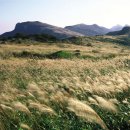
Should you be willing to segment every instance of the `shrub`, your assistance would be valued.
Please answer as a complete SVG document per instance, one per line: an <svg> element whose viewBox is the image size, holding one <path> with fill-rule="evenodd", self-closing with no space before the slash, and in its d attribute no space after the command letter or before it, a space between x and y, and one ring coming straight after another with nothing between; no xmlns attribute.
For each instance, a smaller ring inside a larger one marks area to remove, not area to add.
<svg viewBox="0 0 130 130"><path fill-rule="evenodd" d="M66 59L70 59L74 57L75 55L69 52L65 51L58 51L56 52L51 54L46 57L53 59L61 58Z"/></svg>
<svg viewBox="0 0 130 130"><path fill-rule="evenodd" d="M75 50L75 54L76 56L80 56L80 50Z"/></svg>
<svg viewBox="0 0 130 130"><path fill-rule="evenodd" d="M87 43L86 46L91 47L93 46L92 43Z"/></svg>
<svg viewBox="0 0 130 130"><path fill-rule="evenodd" d="M38 59L43 58L46 56L43 54L42 54L34 52L23 51L19 53L17 52L13 52L13 56L15 57L28 58L40 58Z"/></svg>
<svg viewBox="0 0 130 130"><path fill-rule="evenodd" d="M117 57L116 56L116 54L111 54L113 53L109 54L105 56L102 57L105 59L109 59Z"/></svg>
<svg viewBox="0 0 130 130"><path fill-rule="evenodd" d="M99 53L99 51L97 50L92 50L93 53Z"/></svg>

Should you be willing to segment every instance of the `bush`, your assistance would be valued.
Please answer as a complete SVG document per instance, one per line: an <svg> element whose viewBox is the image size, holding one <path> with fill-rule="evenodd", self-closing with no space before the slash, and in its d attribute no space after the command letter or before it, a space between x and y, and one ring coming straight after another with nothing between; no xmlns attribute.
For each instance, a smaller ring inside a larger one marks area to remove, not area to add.
<svg viewBox="0 0 130 130"><path fill-rule="evenodd" d="M87 43L86 46L91 47L93 46L92 43Z"/></svg>
<svg viewBox="0 0 130 130"><path fill-rule="evenodd" d="M99 53L99 51L97 50L92 50L93 53Z"/></svg>
<svg viewBox="0 0 130 130"><path fill-rule="evenodd" d="M84 44L83 39L82 37L71 37L62 41L64 42L73 43L77 45L83 45Z"/></svg>
<svg viewBox="0 0 130 130"><path fill-rule="evenodd" d="M23 51L19 53L17 52L13 52L13 56L15 57L28 58L40 58L38 59L42 58L45 58L45 55L43 54L38 53L34 52Z"/></svg>
<svg viewBox="0 0 130 130"><path fill-rule="evenodd" d="M110 53L112 54L109 54L105 56L102 57L105 59L109 59L114 58L118 55L114 54Z"/></svg>
<svg viewBox="0 0 130 130"><path fill-rule="evenodd" d="M54 59L61 58L66 59L70 59L74 57L75 55L69 52L65 51L60 51L53 53L47 56L49 58Z"/></svg>
<svg viewBox="0 0 130 130"><path fill-rule="evenodd" d="M81 54L80 55L80 50L75 50L75 54L76 56L80 56Z"/></svg>

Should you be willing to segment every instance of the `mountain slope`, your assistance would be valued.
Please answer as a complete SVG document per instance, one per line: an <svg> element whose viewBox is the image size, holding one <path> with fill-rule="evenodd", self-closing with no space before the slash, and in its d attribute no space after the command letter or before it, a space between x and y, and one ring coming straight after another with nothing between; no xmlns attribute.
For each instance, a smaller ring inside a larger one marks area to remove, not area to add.
<svg viewBox="0 0 130 130"><path fill-rule="evenodd" d="M111 36L118 35L125 35L130 34L130 27L126 26L128 27L124 27L122 30L118 31L110 32L106 35L113 35Z"/></svg>
<svg viewBox="0 0 130 130"><path fill-rule="evenodd" d="M109 32L110 30L104 27L99 26L95 24L91 25L82 24L79 24L71 26L66 26L65 28L70 30L73 31L80 33L87 36L88 36L103 35Z"/></svg>
<svg viewBox="0 0 130 130"><path fill-rule="evenodd" d="M44 34L51 35L59 39L63 39L75 36L82 36L82 35L76 32L71 31L63 28L58 27L44 23L43 23L36 21L34 22L29 22L17 23L14 30L13 31L2 34L1 37L6 37L13 36L18 33L27 34L25 35L36 34Z"/></svg>
<svg viewBox="0 0 130 130"><path fill-rule="evenodd" d="M111 32L116 31L122 30L123 28L124 27L120 25L117 25L113 26L110 30Z"/></svg>

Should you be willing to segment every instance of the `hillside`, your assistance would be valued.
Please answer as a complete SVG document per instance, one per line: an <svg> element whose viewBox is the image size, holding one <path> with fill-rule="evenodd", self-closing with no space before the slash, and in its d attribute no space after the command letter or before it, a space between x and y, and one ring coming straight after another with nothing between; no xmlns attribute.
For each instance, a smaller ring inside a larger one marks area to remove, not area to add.
<svg viewBox="0 0 130 130"><path fill-rule="evenodd" d="M106 34L108 35L114 36L119 35L126 35L130 34L130 27L128 25L126 28L125 26L122 30L118 31L110 32Z"/></svg>
<svg viewBox="0 0 130 130"><path fill-rule="evenodd" d="M111 32L115 31L119 31L122 30L123 26L119 25L117 25L113 26L110 30Z"/></svg>
<svg viewBox="0 0 130 130"><path fill-rule="evenodd" d="M104 27L99 26L95 24L91 25L81 24L76 24L78 25L68 26L64 27L69 30L77 32L87 36L88 36L103 35L109 32L110 30Z"/></svg>
<svg viewBox="0 0 130 130"><path fill-rule="evenodd" d="M78 36L83 36L80 34L75 32L62 28L51 25L45 23L41 23L41 22L36 21L34 22L25 22L16 24L15 29L13 31L2 34L0 37L11 37L18 33L29 35L36 34L45 34L53 36L59 39L64 39L69 37Z"/></svg>

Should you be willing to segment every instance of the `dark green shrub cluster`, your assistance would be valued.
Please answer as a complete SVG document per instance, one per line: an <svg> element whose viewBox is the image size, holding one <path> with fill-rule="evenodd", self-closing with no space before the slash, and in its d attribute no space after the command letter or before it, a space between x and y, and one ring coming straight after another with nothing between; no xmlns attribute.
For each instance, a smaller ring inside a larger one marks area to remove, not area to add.
<svg viewBox="0 0 130 130"><path fill-rule="evenodd" d="M15 57L24 58L40 58L38 59L42 58L45 58L45 55L43 54L38 53L34 52L24 51L20 52L14 52L11 54Z"/></svg>
<svg viewBox="0 0 130 130"><path fill-rule="evenodd" d="M1 44L3 43L4 45L5 41L19 43L19 44L24 42L26 40L36 41L41 42L47 42L51 43L59 41L61 40L59 40L55 37L50 35L44 34L34 34L28 35L20 33L17 33L15 36L11 37L1 38L1 41L3 41Z"/></svg>
<svg viewBox="0 0 130 130"><path fill-rule="evenodd" d="M57 59L70 59L75 57L76 56L72 53L65 51L58 51L51 54L44 54L40 53L42 54L34 52L23 51L21 52L13 52L13 56L15 57L28 58L34 58L35 59L36 58L41 59L42 58Z"/></svg>
<svg viewBox="0 0 130 130"><path fill-rule="evenodd" d="M110 54L108 54L104 56L103 55L103 59L111 59L116 57L117 55L112 53Z"/></svg>
<svg viewBox="0 0 130 130"><path fill-rule="evenodd" d="M58 59L56 58L61 59L71 59L75 57L76 56L72 53L65 51L59 51L54 53L53 53L47 56L48 57L52 59Z"/></svg>
<svg viewBox="0 0 130 130"><path fill-rule="evenodd" d="M4 54L6 55L1 57L5 58L3 57L7 58L12 56L14 57L21 58L25 58L40 59L46 58L51 59L72 59L76 58L81 59L88 59L96 61L104 59L108 59L108 60L116 57L118 55L114 54L109 54L101 56L84 55L81 54L80 50L72 51L74 52L65 51L61 50L63 51L59 51L49 54L47 54L35 52L24 51L20 52L14 52L10 54ZM94 50L94 53L98 53L97 51L95 52Z"/></svg>

